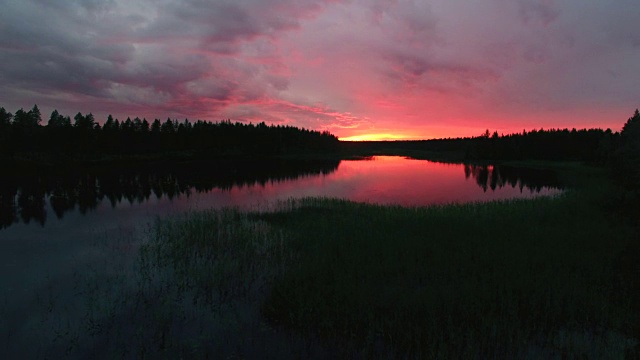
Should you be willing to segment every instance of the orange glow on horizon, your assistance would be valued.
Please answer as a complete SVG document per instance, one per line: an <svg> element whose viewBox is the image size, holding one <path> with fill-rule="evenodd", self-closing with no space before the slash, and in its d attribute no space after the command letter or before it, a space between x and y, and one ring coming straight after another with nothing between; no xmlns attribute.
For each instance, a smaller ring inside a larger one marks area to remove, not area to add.
<svg viewBox="0 0 640 360"><path fill-rule="evenodd" d="M424 136L406 135L382 133L377 133L373 134L368 134L356 135L344 137L339 137L339 141L382 141L405 140L416 140L420 139L425 138Z"/></svg>

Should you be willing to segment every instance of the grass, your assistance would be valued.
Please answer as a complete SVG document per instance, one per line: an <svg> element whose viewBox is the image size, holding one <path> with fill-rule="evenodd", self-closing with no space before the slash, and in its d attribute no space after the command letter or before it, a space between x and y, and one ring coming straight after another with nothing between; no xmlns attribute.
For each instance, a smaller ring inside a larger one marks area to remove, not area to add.
<svg viewBox="0 0 640 360"><path fill-rule="evenodd" d="M162 268L171 279L172 294L190 294L192 301L215 306L245 305L247 314L267 321L261 323L271 334L284 330L286 339L312 339L305 356L326 352L335 356L361 357L480 358L492 357L527 358L552 357L622 358L637 344L638 315L634 307L634 289L628 269L619 266L630 259L627 250L633 247L634 229L608 216L600 203L602 194L573 190L559 197L413 208L361 204L333 199L303 199L281 203L274 212L243 212L231 210L192 213L180 219L167 219L156 223L150 243L142 249L143 268L155 273Z"/></svg>
<svg viewBox="0 0 640 360"><path fill-rule="evenodd" d="M616 282L615 260L628 245L630 234L624 229L613 226L591 207L585 207L579 196L570 194L556 199L545 198L482 204L457 205L412 209L366 205L333 200L311 199L303 200L291 211L261 215L267 221L292 232L291 246L304 255L275 285L263 307L265 315L274 321L302 332L318 333L324 338L343 341L343 346L351 351L375 351L380 344L396 355L408 354L431 358L470 357L526 357L536 348L547 351L572 351L574 355L609 356L625 348L603 342L597 350L577 349L556 349L554 338L561 332L621 334L632 324L629 299L620 295L621 289Z"/></svg>
<svg viewBox="0 0 640 360"><path fill-rule="evenodd" d="M158 219L142 238L105 239L105 262L74 275L73 291L81 302L72 307L53 295L38 299L46 313L39 327L55 327L54 346L35 352L38 357L66 356L82 358L417 358L624 358L638 355L640 274L637 228L612 214L611 189L603 178L555 197L412 208L364 204L335 199L312 198L285 201L265 211L215 210L189 213L178 217ZM135 254L131 261L113 261L122 249ZM55 315L76 313L76 318Z"/></svg>

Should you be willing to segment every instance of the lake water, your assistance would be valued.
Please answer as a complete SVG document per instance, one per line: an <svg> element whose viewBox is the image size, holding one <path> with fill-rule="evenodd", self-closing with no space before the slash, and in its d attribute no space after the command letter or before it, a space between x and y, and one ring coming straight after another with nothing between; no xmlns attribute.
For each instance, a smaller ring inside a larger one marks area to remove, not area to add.
<svg viewBox="0 0 640 360"><path fill-rule="evenodd" d="M105 261L106 257L119 258L135 252L135 248L112 242L112 239L134 238L144 231L155 218L177 214L192 210L227 207L266 209L279 200L306 197L336 197L362 202L411 206L553 195L561 192L561 186L554 172L498 166L479 166L441 163L397 157L380 156L367 160L339 161L265 161L204 162L130 169L106 170L84 173L13 177L0 175L0 320L0 354L24 355L23 350L34 344L56 343L52 328L64 329L62 318L69 321L78 298L72 293L80 273L100 274L117 265ZM27 353L36 357L47 357L56 346L43 346ZM46 316L47 308L58 316Z"/></svg>
<svg viewBox="0 0 640 360"><path fill-rule="evenodd" d="M560 190L560 184L554 172L499 166L482 166L442 163L388 156L379 156L366 160L328 161L248 161L196 163L157 168L109 170L100 172L41 176L0 178L0 230L0 238L44 236L49 238L60 231L69 233L79 227L104 228L128 226L147 222L157 216L164 216L191 210L227 207L260 208L281 200L304 197L336 197L361 202L411 206L530 197L557 194Z"/></svg>

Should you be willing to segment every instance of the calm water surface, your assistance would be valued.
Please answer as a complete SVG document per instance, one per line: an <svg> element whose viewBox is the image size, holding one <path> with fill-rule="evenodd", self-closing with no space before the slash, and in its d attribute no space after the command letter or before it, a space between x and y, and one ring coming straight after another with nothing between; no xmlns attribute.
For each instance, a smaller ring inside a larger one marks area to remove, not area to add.
<svg viewBox="0 0 640 360"><path fill-rule="evenodd" d="M50 237L61 232L71 235L83 228L110 228L145 223L157 216L164 216L191 210L227 207L262 208L280 200L312 196L317 197L337 197L361 202L418 206L456 202L485 201L513 198L523 198L560 193L560 186L553 172L503 167L449 164L380 155L369 160L329 161L204 163L191 166L157 170L151 169L56 176L5 178L0 186L0 238L32 237L38 234Z"/></svg>
<svg viewBox="0 0 640 360"><path fill-rule="evenodd" d="M280 200L312 196L335 197L363 202L411 206L554 195L562 191L554 172L489 166L470 166L382 156L369 160L347 161L278 161L197 163L157 169L152 168L72 174L61 176L0 177L0 319L0 354L23 355L22 349L31 348L32 344L52 342L55 336L51 333L61 320L71 318L78 298L72 293L79 274L102 274L117 266L106 258L119 259L135 253L135 247L121 242L114 243L114 239L133 238L144 232L155 218L194 210L234 206L244 208L266 208ZM55 303L59 317L42 319L47 303ZM48 355L45 347L28 355L40 357ZM55 297L47 298L51 292L55 288Z"/></svg>
<svg viewBox="0 0 640 360"><path fill-rule="evenodd" d="M0 265L5 273L21 272L38 264L58 262L56 250L65 258L76 255L70 249L86 250L83 244L95 237L134 232L144 228L156 218L193 210L227 207L266 208L280 200L305 197L337 197L361 202L415 206L456 202L483 201L557 194L562 190L554 172L503 167L449 164L395 157L381 156L366 160L340 161L279 161L199 163L160 169L137 169L52 176L10 177L0 178ZM12 277L3 275L3 282Z"/></svg>

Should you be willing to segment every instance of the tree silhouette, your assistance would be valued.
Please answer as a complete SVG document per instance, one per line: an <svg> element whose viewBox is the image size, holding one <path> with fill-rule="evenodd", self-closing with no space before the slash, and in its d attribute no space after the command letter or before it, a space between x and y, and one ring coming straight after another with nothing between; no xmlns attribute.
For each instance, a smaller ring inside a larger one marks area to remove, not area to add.
<svg viewBox="0 0 640 360"><path fill-rule="evenodd" d="M90 113L85 116L83 116L79 111L74 118L75 121L74 126L75 127L86 131L94 129L95 123L95 119L92 113Z"/></svg>
<svg viewBox="0 0 640 360"><path fill-rule="evenodd" d="M51 128L67 128L71 127L71 121L69 117L61 115L57 110L54 110L51 115L49 120L47 126Z"/></svg>
<svg viewBox="0 0 640 360"><path fill-rule="evenodd" d="M33 127L40 125L41 121L42 121L41 117L41 113L37 105L34 104L32 108L28 113L30 121L30 126Z"/></svg>
<svg viewBox="0 0 640 360"><path fill-rule="evenodd" d="M72 127L71 119L55 110L51 114L47 126L40 126L41 117L39 108L35 104L31 110L18 109L13 115L0 107L0 135L2 155L11 157L18 153L54 154L67 159L83 159L105 155L129 156L143 154L178 154L182 157L210 157L267 156L317 152L356 151L360 148L376 149L377 143L340 143L333 134L286 126L275 126L260 122L256 124L234 123L229 119L218 122L167 119L163 122L157 118L151 123L138 117L121 122L109 115L101 127L91 112L85 115L79 112L74 116ZM537 129L515 134L501 135L496 131L486 130L478 137L419 141L397 141L392 146L400 150L436 152L455 152L469 160L479 159L490 160L559 160L581 161L604 164L616 162L621 170L632 171L633 164L637 164L637 130L640 116L637 111L626 123L621 134L601 129Z"/></svg>
<svg viewBox="0 0 640 360"><path fill-rule="evenodd" d="M30 127L31 125L31 119L30 115L21 108L20 109L16 111L13 117L13 125L17 128L25 129Z"/></svg>
<svg viewBox="0 0 640 360"><path fill-rule="evenodd" d="M166 118L168 119L161 125L161 132L167 134L173 133L175 130L173 122L170 118Z"/></svg>
<svg viewBox="0 0 640 360"><path fill-rule="evenodd" d="M11 129L11 124L13 117L11 113L6 111L4 107L0 107L0 154L4 154L12 156L14 151L13 147Z"/></svg>
<svg viewBox="0 0 640 360"><path fill-rule="evenodd" d="M13 118L13 115L9 112L6 111L4 107L0 107L0 129L5 128L6 128L10 125Z"/></svg>
<svg viewBox="0 0 640 360"><path fill-rule="evenodd" d="M145 119L143 119L141 126L141 131L144 133L146 133L150 131L150 126L149 122Z"/></svg>
<svg viewBox="0 0 640 360"><path fill-rule="evenodd" d="M155 134L156 134L160 133L161 129L161 123L159 119L155 119L151 126L151 132Z"/></svg>
<svg viewBox="0 0 640 360"><path fill-rule="evenodd" d="M107 132L111 132L115 130L115 122L112 116L113 115L108 115L107 119L103 127L103 130Z"/></svg>
<svg viewBox="0 0 640 360"><path fill-rule="evenodd" d="M57 127L59 126L58 122L60 115L56 108L51 114L47 126L52 127Z"/></svg>
<svg viewBox="0 0 640 360"><path fill-rule="evenodd" d="M620 169L623 174L622 175L627 178L627 183L636 187L640 188L640 113L638 109L636 109L632 117L630 117L624 125L621 134L621 144L619 154Z"/></svg>

